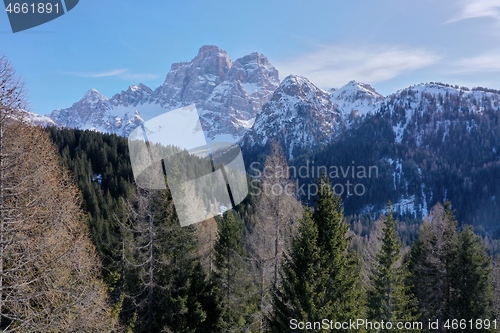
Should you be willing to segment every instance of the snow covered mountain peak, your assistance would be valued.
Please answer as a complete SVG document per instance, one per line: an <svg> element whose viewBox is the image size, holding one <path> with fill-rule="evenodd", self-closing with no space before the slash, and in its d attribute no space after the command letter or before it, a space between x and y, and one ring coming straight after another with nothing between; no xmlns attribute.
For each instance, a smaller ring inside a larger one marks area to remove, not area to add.
<svg viewBox="0 0 500 333"><path fill-rule="evenodd" d="M349 82L341 88L337 89L331 93L331 99L338 107L344 118L363 116L369 113L375 113L378 104L379 104L384 100L384 96L378 93L371 85L354 80Z"/></svg>
<svg viewBox="0 0 500 333"><path fill-rule="evenodd" d="M95 89L93 88L88 91L85 94L79 101L75 103L69 108L56 110L51 113L50 117L56 124L65 126L67 127L89 129L94 127L94 124L103 124L106 120L106 112L112 108L110 101L103 95Z"/></svg>
<svg viewBox="0 0 500 333"><path fill-rule="evenodd" d="M342 93L346 94L351 93L364 95L379 99L384 97L375 90L371 85L354 80L353 80L349 82L344 86L336 91L336 95L338 96L342 94Z"/></svg>
<svg viewBox="0 0 500 333"><path fill-rule="evenodd" d="M253 127L248 133L244 140L244 145L256 146L263 146L272 141L278 141L282 143L291 159L304 150L327 143L334 137L339 127L340 117L336 107L331 101L328 92L317 87L304 77L291 75L284 79L274 93L271 99L262 107L262 112L258 114Z"/></svg>
<svg viewBox="0 0 500 333"><path fill-rule="evenodd" d="M425 138L441 127L445 134L450 130L453 122L466 127L465 131L470 131L477 128L476 120L472 119L466 120L464 119L489 112L500 111L500 91L484 88L470 88L440 83L431 82L413 85L388 96L380 106L381 112L391 121L396 138L396 143L407 142L413 142L418 146L427 144Z"/></svg>
<svg viewBox="0 0 500 333"><path fill-rule="evenodd" d="M92 88L88 90L80 101L85 101L90 103L94 102L93 103L100 101L104 101L108 99L107 98L94 88Z"/></svg>

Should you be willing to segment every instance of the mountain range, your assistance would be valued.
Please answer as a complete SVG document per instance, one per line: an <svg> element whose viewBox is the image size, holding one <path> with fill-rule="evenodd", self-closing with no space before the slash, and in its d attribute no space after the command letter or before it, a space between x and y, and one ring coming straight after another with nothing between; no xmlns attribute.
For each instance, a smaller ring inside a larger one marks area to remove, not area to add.
<svg viewBox="0 0 500 333"><path fill-rule="evenodd" d="M116 94L109 99L94 89L89 90L82 99L68 108L53 111L49 116L56 124L66 127L95 130L127 136L142 121L148 120L166 112L186 105L195 104L200 115L201 124L209 140L223 140L236 142L251 128L257 114L279 85L278 71L269 62L265 56L256 52L233 61L229 57L227 52L215 46L204 46L199 49L198 55L189 62L174 63L163 84L154 90L142 84L132 85L126 90Z"/></svg>
<svg viewBox="0 0 500 333"><path fill-rule="evenodd" d="M457 216L492 231L500 216L500 161L500 91L481 87L470 88L436 82L416 84L384 97L368 84L352 80L339 89L322 90L304 77L291 75L280 81L278 71L265 56L256 52L232 61L225 51L215 46L203 46L191 61L173 64L163 84L153 90L143 84L133 85L109 98L92 89L69 108L52 111L47 117L30 115L39 124L45 121L63 127L94 130L126 136L142 122L179 107L195 104L199 112L202 127L208 140L238 142L242 147L247 161L263 159L272 141L279 142L291 164L297 166L309 160L325 165L376 165L380 171L377 179L363 180L371 192L361 198L344 194L345 207L351 213L371 213L383 210L387 200L391 200L399 213L422 217L436 201L450 200L457 206Z"/></svg>

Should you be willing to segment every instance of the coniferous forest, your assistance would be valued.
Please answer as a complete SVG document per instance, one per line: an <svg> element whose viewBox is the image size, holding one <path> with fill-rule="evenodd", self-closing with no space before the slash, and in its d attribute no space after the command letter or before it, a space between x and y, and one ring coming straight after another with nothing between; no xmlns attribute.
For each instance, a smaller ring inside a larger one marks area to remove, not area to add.
<svg viewBox="0 0 500 333"><path fill-rule="evenodd" d="M16 117L16 110L24 107L22 92L8 63L1 61L0 128L0 332L331 332L497 332L500 318L500 267L495 239L475 232L468 220L457 220L452 202L435 203L424 218L409 218L394 211L388 197L384 214L377 216L347 214L342 198L332 191L331 181L325 174L314 180L320 190L310 202L291 194L265 191L249 196L233 210L219 217L186 227L180 227L170 191L143 190L134 184L126 139L118 136L78 130L52 128L42 129L23 124ZM264 158L266 170L288 170L288 163L279 144L273 144ZM291 175L266 172L258 181L262 190L277 184L283 188L295 186Z"/></svg>

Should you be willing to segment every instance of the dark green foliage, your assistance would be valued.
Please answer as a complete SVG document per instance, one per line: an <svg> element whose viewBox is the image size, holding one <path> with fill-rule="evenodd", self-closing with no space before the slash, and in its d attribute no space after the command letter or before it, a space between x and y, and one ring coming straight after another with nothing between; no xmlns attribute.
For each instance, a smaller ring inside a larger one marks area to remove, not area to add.
<svg viewBox="0 0 500 333"><path fill-rule="evenodd" d="M452 283L454 289L454 293L451 304L453 317L468 320L482 318L492 318L493 291L491 258L487 254L482 239L473 232L472 228L468 225L460 234L458 242L458 249L453 268ZM461 332L474 332L478 330L461 330Z"/></svg>
<svg viewBox="0 0 500 333"><path fill-rule="evenodd" d="M83 195L83 207L87 213L91 235L103 263L103 274L107 281L109 293L121 310L120 319L133 332L159 332L166 329L176 332L219 332L221 309L217 285L202 269L196 254L196 234L193 227L181 228L169 192L150 192L136 189L133 180L126 138L88 131L47 128L58 148L65 166L70 169ZM192 162L193 170L183 170L188 173L201 166Z"/></svg>
<svg viewBox="0 0 500 333"><path fill-rule="evenodd" d="M92 238L104 265L106 278L111 273L120 271L115 263L119 262L120 253L115 250L120 249L120 230L116 221L115 214L122 219L127 210L124 203L133 201L135 193L127 143L126 139L115 135L110 135L89 131L49 128L47 130L58 149L63 163L71 172L83 196L83 208L88 214L88 222Z"/></svg>
<svg viewBox="0 0 500 333"><path fill-rule="evenodd" d="M495 118L486 110L482 119L470 114L459 116L452 106L443 117L452 115L478 121L484 141L479 142L457 124L451 126L445 140L449 148L424 136L425 144L418 146L406 137L399 146L390 144L394 138L391 120L382 113L363 123L355 123L346 138L330 144L315 161L316 165L351 165L378 166L379 178L363 180L368 192L364 197L335 196L325 177L319 184L321 191L313 213L307 211L301 220L298 233L286 248L281 270L281 282L273 292L273 312L259 315L259 294L255 284L257 273L250 260L248 238L256 224L255 199L249 196L237 209L237 214L228 213L219 221L219 236L214 249L214 272L204 272L197 254L197 236L194 227L180 227L169 191L150 193L136 189L132 176L126 139L116 136L87 131L47 128L59 151L63 162L71 172L81 192L90 232L103 264L103 275L108 285L108 291L124 324L128 325L130 332L258 332L261 328L260 317L268 315L269 330L273 332L290 332L289 320L318 321L324 318L341 321L366 316L375 319L415 320L411 293L417 296L419 319L482 318L492 317L491 265L482 240L467 227L461 232L449 204L431 213L430 221L424 223L412 248L409 264L400 256L401 242L396 233L396 217L407 216L397 227L405 245L410 245L417 235L416 229L421 221L401 212L387 215L382 248L378 254L372 277L373 287L366 296L358 280L360 262L352 251L363 253L364 240L373 224L370 214L350 216L350 224L358 240L353 244L343 208L352 212L370 202L376 207L400 195L415 195L415 201L429 204L445 196L456 198L461 222L478 222L468 218L472 211L483 217L497 216L494 197L498 186L488 178L496 175L497 164L490 162L497 156L486 151L493 148L499 117ZM194 159L187 161L188 169L182 171L186 177L205 169L204 161ZM392 177L397 164L383 159L394 154L401 159L401 169ZM417 128L410 127L407 131L419 131L431 122L424 117L417 119ZM476 161L464 161L464 156L471 156L474 143L482 157ZM385 307L387 282L391 282L392 297L391 308ZM480 201L478 193L490 196L490 202ZM309 152L292 163L298 167ZM396 107L396 112L403 120L404 110ZM369 299L369 308L365 309L364 299ZM422 198L422 183L427 190ZM463 147L465 155L456 154ZM460 199L463 193L470 201ZM405 175L406 183L399 177Z"/></svg>
<svg viewBox="0 0 500 333"><path fill-rule="evenodd" d="M381 242L381 247L379 251L376 255L376 261L372 268L372 272L371 285L367 293L368 299L368 319L379 322L384 321L413 321L417 319L416 310L416 300L411 292L411 288L407 285L409 273L406 262L402 262L401 255L401 242L397 233L397 222L393 215L392 207L389 203L387 215L384 220ZM388 333L396 330L386 330Z"/></svg>
<svg viewBox="0 0 500 333"><path fill-rule="evenodd" d="M412 250L410 269L414 286L414 292L418 299L420 316L422 321L439 319L441 323L454 319L466 319L491 318L493 307L492 276L491 259L487 254L482 240L478 235L474 234L470 226L459 232L457 228L457 223L451 210L450 203L446 202L444 209L441 205L436 205L430 214L431 222L427 222L422 226L418 240ZM466 330L461 332L476 332L477 330ZM442 331L457 331L452 329L443 329Z"/></svg>
<svg viewBox="0 0 500 333"><path fill-rule="evenodd" d="M437 319L442 322L448 319L452 319L452 310L451 305L453 292L452 277L453 268L457 255L457 246L458 238L457 223L451 211L450 205L447 203L444 207L439 204L433 208L429 217L430 221L425 221L421 228L418 239L412 249L410 267L414 288L414 293L417 297L419 306L420 319L423 321L433 320Z"/></svg>
<svg viewBox="0 0 500 333"><path fill-rule="evenodd" d="M273 310L269 320L269 331L277 333L290 331L289 324L291 318L301 321L321 320L319 312L324 306L322 302L325 295L325 286L318 282L324 283L328 278L328 275L322 270L324 258L320 248L317 244L318 240L318 228L312 218L312 215L308 209L304 214L299 226L298 233L299 236L293 239L290 254L285 256L285 260L280 273L282 282L280 287L274 289L272 301Z"/></svg>
<svg viewBox="0 0 500 333"><path fill-rule="evenodd" d="M196 234L193 226L181 227L176 215L169 192L150 192L141 190L135 207L127 220L123 224L124 245L123 250L124 282L123 291L126 296L122 315L126 322L133 314L137 316L135 324L137 332L163 332L167 328L172 331L181 333L208 332L218 332L221 314L220 299L216 285L210 280L202 269L197 256Z"/></svg>
<svg viewBox="0 0 500 333"><path fill-rule="evenodd" d="M281 285L274 291L273 300L273 310L269 322L271 332L285 332L290 331L289 320L293 318L302 321L320 321L324 318L336 321L342 321L354 318L361 318L364 312L358 278L358 263L355 256L348 249L351 238L347 236L348 226L345 221L340 198L334 195L327 179L323 178L319 184L321 190L317 202L317 206L313 214L306 212L299 227L299 234L292 240L292 247L282 267L281 276Z"/></svg>
<svg viewBox="0 0 500 333"><path fill-rule="evenodd" d="M342 198L346 214L357 214L372 206L371 212L378 215L387 201L398 202L400 198L412 199L414 206L407 210L394 207L398 215L410 215L421 220L425 217L423 209L448 199L455 204L457 220L474 226L476 232L499 238L500 234L498 222L500 218L500 160L500 117L498 95L489 94L480 99L471 95L466 97L463 91L448 93L444 88L442 94L421 93L410 87L390 96L380 106L379 112L351 124L350 128L344 129L328 145L298 154L288 163L297 169L308 166L310 172L316 167L315 175L296 178L306 186L315 182L318 167L328 167L328 174L333 184L340 184L335 190ZM369 178L348 172L344 175L330 175L330 167L344 168L376 167L378 171ZM252 146L245 151L247 166L256 160L262 165L269 148L269 143L266 147ZM361 184L366 190L362 196L352 195L355 184ZM305 193L299 193L304 201L312 199ZM349 194L347 190L347 180L351 185ZM394 130L399 128L400 132L397 138Z"/></svg>
<svg viewBox="0 0 500 333"><path fill-rule="evenodd" d="M333 193L330 182L324 176L319 183L320 192L317 201L317 205L313 214L313 219L317 225L318 229L318 237L317 244L321 250L325 261L323 269L328 276L328 280L325 285L325 304L332 306L331 312L326 312L324 318L330 318L340 320L359 317L364 309L360 306L359 297L361 296L358 278L359 259L355 254L348 251L352 236L348 236L349 226L346 222L343 212L342 199Z"/></svg>
<svg viewBox="0 0 500 333"><path fill-rule="evenodd" d="M246 257L244 246L243 234L244 226L242 222L236 218L232 212L227 212L222 219L220 219L218 236L215 246L215 278L220 286L221 298L221 302L224 309L222 319L222 329L229 332L254 331L257 329L258 325L254 315L257 310L257 292L255 287L252 283L251 274L251 266Z"/></svg>

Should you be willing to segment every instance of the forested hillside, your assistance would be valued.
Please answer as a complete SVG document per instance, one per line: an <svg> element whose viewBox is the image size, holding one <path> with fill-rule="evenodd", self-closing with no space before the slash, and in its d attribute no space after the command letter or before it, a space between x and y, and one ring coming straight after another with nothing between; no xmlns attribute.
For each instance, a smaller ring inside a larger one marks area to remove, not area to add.
<svg viewBox="0 0 500 333"><path fill-rule="evenodd" d="M499 91L482 88L471 89L437 83L413 86L391 95L378 105L375 113L362 118L355 118L347 129L326 146L310 150L296 157L289 162L297 171L306 165L310 175L314 171L315 177L304 177L297 173L295 177L299 185L315 183L321 167L329 174L334 185L338 184L336 194L341 194L347 214L377 213L383 210L387 200L391 200L397 213L410 217L422 219L436 203L448 200L452 202L460 224L472 224L477 231L495 238L499 236L498 221L500 217L500 184L499 180L500 172L498 139L500 132ZM247 152L248 164L259 159L268 148L255 147ZM376 169L372 174L358 173L361 168L367 170L371 167ZM311 200L304 193L299 193L304 200ZM354 186L358 184L358 189L354 194ZM348 191L347 180L352 184Z"/></svg>
<svg viewBox="0 0 500 333"><path fill-rule="evenodd" d="M500 270L490 253L494 250L491 239L484 240L469 227L462 226L467 221L456 221L450 203L435 205L424 220L398 220L401 216L388 205L386 215L373 219L369 216L344 216L344 202L331 191L330 180L324 177L318 184L326 191L320 191L306 210L293 194L264 191L273 186L295 186L290 174L280 174L272 171L289 169L284 155L278 145L274 145L265 161L268 172L259 179L260 194L248 197L235 211L226 213L224 217L181 228L169 193L140 190L134 186L124 138L88 131L49 128L48 132L58 148L64 165L68 167L83 194L83 205L92 236L103 264L102 274L108 286L108 292L122 324L131 332L242 332L292 332L292 323L318 322L325 318L335 321L362 318L375 322L385 321L426 323L439 319L443 331L453 330L444 326L448 319L489 319L490 331L495 331L493 321L498 315ZM478 332L477 326L470 326L461 332ZM356 332L371 331L361 326ZM316 332L329 331L321 327ZM424 326L422 331L432 331Z"/></svg>

